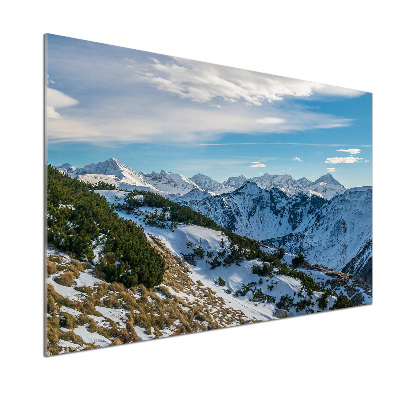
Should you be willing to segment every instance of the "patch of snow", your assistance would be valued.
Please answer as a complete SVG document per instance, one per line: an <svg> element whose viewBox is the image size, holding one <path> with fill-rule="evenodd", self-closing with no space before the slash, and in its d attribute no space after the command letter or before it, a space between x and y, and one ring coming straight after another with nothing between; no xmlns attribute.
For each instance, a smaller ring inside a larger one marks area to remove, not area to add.
<svg viewBox="0 0 400 400"><path fill-rule="evenodd" d="M79 276L75 281L76 286L80 287L84 286L89 287L94 287L100 285L102 285L104 282L92 276L92 271L89 269L82 272L81 272Z"/></svg>
<svg viewBox="0 0 400 400"><path fill-rule="evenodd" d="M104 316L104 317L109 319L116 323L120 328L126 328L126 324L127 318L126 313L127 315L128 311L123 309L118 309L96 306L95 309Z"/></svg>
<svg viewBox="0 0 400 400"><path fill-rule="evenodd" d="M89 332L88 330L88 326L90 325L84 324L86 325L79 326L73 330L75 334L76 334L81 337L83 341L87 343L94 344L101 347L105 347L109 346L112 342L107 338L101 335L96 332Z"/></svg>
<svg viewBox="0 0 400 400"><path fill-rule="evenodd" d="M82 314L80 311L73 309L69 307L67 307L63 305L60 309L60 312L62 312L70 314L75 317L76 317Z"/></svg>
<svg viewBox="0 0 400 400"><path fill-rule="evenodd" d="M67 341L63 340L59 340L58 344L60 347L67 348L81 349L82 347L81 345L77 344Z"/></svg>
<svg viewBox="0 0 400 400"><path fill-rule="evenodd" d="M134 326L134 329L140 340L140 341L144 341L152 339L156 338L155 337L155 335L148 335L145 333L145 329L138 326Z"/></svg>
<svg viewBox="0 0 400 400"><path fill-rule="evenodd" d="M52 275L47 279L47 283L51 284L54 288L56 292L60 295L69 299L69 300L76 301L82 300L86 298L87 296L86 294L78 291L71 287L60 285L54 281L54 277L57 275Z"/></svg>

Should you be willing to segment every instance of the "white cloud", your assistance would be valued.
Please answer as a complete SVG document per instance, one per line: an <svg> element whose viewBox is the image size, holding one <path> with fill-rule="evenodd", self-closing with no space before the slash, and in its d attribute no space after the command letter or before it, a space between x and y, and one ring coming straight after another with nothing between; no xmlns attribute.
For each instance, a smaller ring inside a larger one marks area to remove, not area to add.
<svg viewBox="0 0 400 400"><path fill-rule="evenodd" d="M180 97L197 102L208 102L215 99L231 102L243 101L248 104L259 106L265 101L269 102L280 101L287 97L309 97L315 94L331 96L350 97L362 96L365 92L331 86L318 83L288 78L233 68L190 60L175 58L163 63L157 59L151 57L152 65L141 65L141 72L142 79L148 81L160 90L179 95Z"/></svg>
<svg viewBox="0 0 400 400"><path fill-rule="evenodd" d="M311 96L313 89L322 85L297 80L198 62L170 58L162 63L153 59L149 64L148 59L126 60L102 60L92 69L93 61L85 55L80 63L68 64L67 78L79 73L82 96L80 105L63 113L63 107L71 107L79 104L77 100L57 90L49 88L47 92L47 130L49 141L85 141L97 143L116 142L171 142L196 143L213 142L227 133L258 134L297 132L315 129L349 126L353 120L319 112L299 105L269 104L289 96ZM264 101L263 107L250 107L246 104L259 105ZM69 68L78 68L73 74ZM176 94L169 97L166 92ZM191 100L182 102L181 98Z"/></svg>
<svg viewBox="0 0 400 400"><path fill-rule="evenodd" d="M335 172L336 168L330 167L328 167L327 170L329 172Z"/></svg>
<svg viewBox="0 0 400 400"><path fill-rule="evenodd" d="M285 123L285 120L281 118L271 117L263 117L265 118L261 118L254 120L257 122L261 124L272 125Z"/></svg>
<svg viewBox="0 0 400 400"><path fill-rule="evenodd" d="M254 163L248 167L262 168L266 167L266 165L262 163Z"/></svg>
<svg viewBox="0 0 400 400"><path fill-rule="evenodd" d="M346 97L358 97L365 93L357 90L339 87L335 86L320 84L316 84L316 86L314 90L315 93L319 93L325 95L337 96Z"/></svg>
<svg viewBox="0 0 400 400"><path fill-rule="evenodd" d="M293 157L292 160L295 161L299 162L303 162L303 160L298 157Z"/></svg>
<svg viewBox="0 0 400 400"><path fill-rule="evenodd" d="M341 164L343 163L348 164L360 162L358 161L363 159L362 158L350 156L351 157L339 157L327 158L325 162L325 163L334 164Z"/></svg>
<svg viewBox="0 0 400 400"><path fill-rule="evenodd" d="M46 99L46 107L47 111L46 113L47 117L53 119L60 118L60 114L55 110L58 108L70 107L78 104L79 102L75 99L71 97L60 91L51 88L47 88Z"/></svg>
<svg viewBox="0 0 400 400"><path fill-rule="evenodd" d="M70 111L67 118L59 114L56 107L51 108L48 100L48 114L47 129L49 139L55 141L78 140L96 142L116 141L121 142L158 142L167 141L196 143L211 142L219 138L226 133L257 134L289 132L294 132L312 129L322 121L336 120L334 116L309 112L297 111L288 112L280 111L280 116L288 114L287 118L278 118L286 122L267 124L260 124L257 120L258 108L240 107L233 110L228 107L221 109L204 106L196 106L190 103L184 106L173 104L166 104L162 107L147 108L135 102L133 106L123 98L119 100L112 101L102 96L94 109L86 109L83 113L79 106L77 113ZM77 101L65 95L65 102L53 101L57 107L74 105ZM343 125L348 125L350 120L343 120Z"/></svg>
<svg viewBox="0 0 400 400"><path fill-rule="evenodd" d="M336 151L345 152L346 152L352 155L355 155L360 153L362 151L359 149L339 149Z"/></svg>
<svg viewBox="0 0 400 400"><path fill-rule="evenodd" d="M347 126L347 125L341 122L332 122L334 123L329 123L317 125L316 124L315 128L322 129L326 129L337 128Z"/></svg>

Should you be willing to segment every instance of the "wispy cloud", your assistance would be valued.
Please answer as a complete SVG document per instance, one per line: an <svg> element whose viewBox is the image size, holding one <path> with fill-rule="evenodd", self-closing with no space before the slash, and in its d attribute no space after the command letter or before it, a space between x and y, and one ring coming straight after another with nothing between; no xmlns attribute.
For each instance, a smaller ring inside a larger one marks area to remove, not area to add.
<svg viewBox="0 0 400 400"><path fill-rule="evenodd" d="M162 103L164 107L156 107L147 109L142 105L131 102L124 97L114 99L101 96L95 99L91 109L84 107L74 107L68 110L67 115L58 109L75 105L78 101L56 90L48 88L51 94L48 98L48 136L51 141L86 141L98 143L113 142L179 142L194 143L211 142L217 140L227 133L255 134L259 135L272 133L298 132L315 129L322 121L339 120L341 126L347 126L352 122L347 119L339 119L331 115L317 113L306 111L279 111L280 118L267 117L263 124L259 122L259 111L247 107L231 108L225 107L221 109L199 106L192 104L178 104Z"/></svg>
<svg viewBox="0 0 400 400"><path fill-rule="evenodd" d="M285 120L281 118L271 117L264 117L262 118L256 119L255 121L261 124L272 125L285 123Z"/></svg>
<svg viewBox="0 0 400 400"><path fill-rule="evenodd" d="M270 102L281 101L287 97L296 97L300 98L309 97L315 94L326 96L355 97L362 96L364 92L336 87L313 82L299 80L211 64L178 58L162 61L157 58L151 58L152 63L148 65L142 65L142 79L150 83L160 90L178 95L182 98L189 99L196 102L207 102L216 99L231 103L242 101L250 105L260 106L265 101Z"/></svg>
<svg viewBox="0 0 400 400"><path fill-rule="evenodd" d="M347 145L341 144L318 143L310 143L290 142L236 142L232 143L199 143L195 146L231 146L254 145L283 145L300 146L304 146L327 147L342 147ZM359 147L373 147L370 145L359 145Z"/></svg>
<svg viewBox="0 0 400 400"><path fill-rule="evenodd" d="M54 46L49 53L49 69L52 79L47 80L50 87L47 102L47 134L50 142L84 141L106 146L122 143L166 143L171 142L197 144L217 141L226 135L235 133L261 136L272 133L293 133L314 130L346 127L352 124L352 120L283 100L310 97L314 95L347 97L360 96L365 92L329 88L325 85L210 64L101 45L70 41L66 47ZM61 103L57 103L57 96L66 96ZM64 93L55 89L68 88Z"/></svg>
<svg viewBox="0 0 400 400"><path fill-rule="evenodd" d="M362 158L350 156L351 157L339 157L327 158L325 162L325 163L334 164L347 164L358 163Z"/></svg>
<svg viewBox="0 0 400 400"><path fill-rule="evenodd" d="M258 168L262 168L266 167L266 164L261 163L257 162L254 162L253 164L248 167Z"/></svg>
<svg viewBox="0 0 400 400"><path fill-rule="evenodd" d="M329 172L335 172L336 168L330 167L328 167L327 170Z"/></svg>
<svg viewBox="0 0 400 400"><path fill-rule="evenodd" d="M295 161L299 162L303 162L303 160L298 157L293 157L292 160Z"/></svg>
<svg viewBox="0 0 400 400"><path fill-rule="evenodd" d="M346 152L352 155L356 155L360 153L361 151L361 149L339 149L336 151L345 152Z"/></svg>

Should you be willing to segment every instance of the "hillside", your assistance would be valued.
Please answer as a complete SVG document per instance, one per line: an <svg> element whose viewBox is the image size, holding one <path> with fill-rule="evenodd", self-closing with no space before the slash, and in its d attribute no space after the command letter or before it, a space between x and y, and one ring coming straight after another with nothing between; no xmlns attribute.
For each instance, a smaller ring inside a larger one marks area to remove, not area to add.
<svg viewBox="0 0 400 400"><path fill-rule="evenodd" d="M370 283L372 282L372 187L367 187L349 189L341 195L337 196L320 208L304 227L299 231L289 234L285 236L267 240L267 244L284 247L287 251L303 253L311 262L317 262L335 270L341 270L357 274Z"/></svg>
<svg viewBox="0 0 400 400"><path fill-rule="evenodd" d="M316 211L327 201L316 195L308 195L301 193L292 197L277 189L263 190L255 182L247 182L241 187L230 193L204 198L200 200L190 200L182 203L212 219L222 226L240 235L248 236L258 240L286 235L298 229L310 219Z"/></svg>
<svg viewBox="0 0 400 400"><path fill-rule="evenodd" d="M49 167L50 232L60 228L65 235L61 241L51 240L48 252L48 303L47 326L49 355L151 339L312 313L332 309L372 303L371 287L352 275L331 271L317 265L311 265L300 257L262 246L254 240L237 235L219 226L215 222L188 208L177 204L159 195L146 191L97 190L93 192L88 186L59 173ZM75 229L85 229L84 237L89 235L92 220L97 222L99 231L93 231L96 241L91 237L85 242L92 253L88 249L79 256L67 251L65 247L76 240ZM114 252L109 251L110 244L118 245L118 231L110 231L111 226L118 226L132 227L133 243L128 237L122 252L117 245ZM163 270L161 280L149 284L153 266L147 264L149 251L153 251L152 259L162 259ZM125 279L127 273L113 267L120 265L138 272L137 281ZM127 253L136 254L136 263L130 265L125 258ZM100 221L108 215L114 223ZM144 238L139 247L134 247L139 238ZM108 261L110 270L105 269L104 259ZM82 203L89 203L86 209Z"/></svg>
<svg viewBox="0 0 400 400"><path fill-rule="evenodd" d="M362 221L354 220L354 231L360 230L364 234L362 242L350 235L338 239L340 249L335 239L330 239L324 236L318 241L303 242L303 238L310 235L310 230L317 215L326 224L341 224L318 213L332 200L342 205L333 211L340 220L340 212L348 213L351 206L353 213L360 212L367 216L371 206L370 198L365 210L360 210L356 202L352 202L346 194L346 188L329 173L322 176L313 182L305 178L295 180L289 175L274 175L266 173L261 176L247 179L243 176L229 178L222 184L203 174L195 174L192 180L180 174L163 171L159 173L137 173L114 158L107 161L88 165L82 168L76 168L68 164L60 165L59 170L65 174L91 184L94 189L144 190L161 195L179 204L187 206L204 215L218 224L238 234L265 241L275 240L275 244L286 246L288 251L304 251L312 261L335 269L354 273L371 282L372 270L372 223L362 226ZM333 227L320 225L318 229L328 231Z"/></svg>

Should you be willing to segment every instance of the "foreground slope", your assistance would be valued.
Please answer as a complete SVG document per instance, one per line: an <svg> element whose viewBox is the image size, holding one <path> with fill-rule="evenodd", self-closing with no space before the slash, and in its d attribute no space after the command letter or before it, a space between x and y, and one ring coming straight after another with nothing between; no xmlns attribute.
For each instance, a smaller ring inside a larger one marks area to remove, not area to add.
<svg viewBox="0 0 400 400"><path fill-rule="evenodd" d="M239 236L219 226L213 221L189 209L148 191L125 192L118 190L92 190L81 183L50 169L51 183L55 178L55 183L49 186L50 246L48 251L47 340L49 355L170 336L323 311L372 303L371 287L352 275L331 271L319 265L311 265L300 257L265 247L251 239ZM152 275L158 276L158 260L161 256L163 267L161 281L150 279ZM78 243L84 243L83 247L74 247L80 252L79 256L66 251ZM130 236L121 241L125 226L132 230ZM146 242L136 246L138 238L145 238ZM149 245L155 253L148 259ZM75 190L69 191L69 184Z"/></svg>

